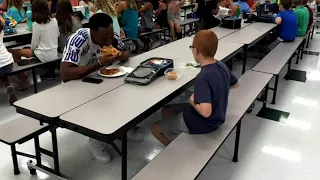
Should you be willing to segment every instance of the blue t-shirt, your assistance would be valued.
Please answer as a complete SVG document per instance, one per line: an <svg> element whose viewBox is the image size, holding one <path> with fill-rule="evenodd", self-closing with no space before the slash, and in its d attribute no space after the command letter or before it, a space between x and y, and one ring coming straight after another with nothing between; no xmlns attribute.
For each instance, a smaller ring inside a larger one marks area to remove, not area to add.
<svg viewBox="0 0 320 180"><path fill-rule="evenodd" d="M250 13L251 10L247 2L241 1L236 2L234 4L235 6L239 5L240 9L242 14Z"/></svg>
<svg viewBox="0 0 320 180"><path fill-rule="evenodd" d="M280 27L281 28L280 33L280 38L284 40L285 41L294 41L296 37L297 33L297 18L294 12L295 11L290 10L286 10L282 12L279 12L277 15L277 17L282 17L282 21Z"/></svg>
<svg viewBox="0 0 320 180"><path fill-rule="evenodd" d="M211 115L207 119L200 114L191 106L184 111L184 119L187 126L191 134L200 134L207 133L213 131L219 127L220 125L224 123L228 101L229 92L231 86L235 85L238 81L237 77L233 74L223 62L218 61L218 62L201 67L201 72L197 76L195 80L194 99L195 104L206 103L211 103L212 107L212 111Z"/></svg>

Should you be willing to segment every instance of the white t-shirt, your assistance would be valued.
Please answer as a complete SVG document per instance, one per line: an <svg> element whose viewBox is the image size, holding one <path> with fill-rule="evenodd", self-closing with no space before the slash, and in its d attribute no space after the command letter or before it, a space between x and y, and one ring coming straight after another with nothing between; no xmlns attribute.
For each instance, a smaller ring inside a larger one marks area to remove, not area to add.
<svg viewBox="0 0 320 180"><path fill-rule="evenodd" d="M228 16L229 14L229 8L227 8L219 6L219 10L217 14L216 13L215 17L220 20L224 17Z"/></svg>
<svg viewBox="0 0 320 180"><path fill-rule="evenodd" d="M77 32L70 36L66 43L66 45L63 53L62 62L69 62L74 64L78 66L86 66L86 65L95 63L101 55L102 49L99 45L93 43L91 37L90 33L90 29L86 28L82 28L77 31ZM115 32L114 37L114 38L111 45L121 51L125 51L126 50L123 43L117 34Z"/></svg>
<svg viewBox="0 0 320 180"><path fill-rule="evenodd" d="M13 59L12 54L8 52L3 42L4 33L2 30L0 33L0 68L1 68L10 64L13 63Z"/></svg>
<svg viewBox="0 0 320 180"><path fill-rule="evenodd" d="M55 60L59 59L58 58L57 54L58 42L58 38L60 34L57 21L55 18L52 18L50 22L46 24L38 24L37 22L33 22L32 34L31 49L34 50L34 53L39 60L43 62L47 62Z"/></svg>

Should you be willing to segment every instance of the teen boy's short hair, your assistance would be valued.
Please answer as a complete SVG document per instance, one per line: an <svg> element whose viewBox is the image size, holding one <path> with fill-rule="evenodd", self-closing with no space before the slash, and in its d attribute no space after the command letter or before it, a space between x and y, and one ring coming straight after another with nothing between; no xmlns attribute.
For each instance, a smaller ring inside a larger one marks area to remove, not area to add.
<svg viewBox="0 0 320 180"><path fill-rule="evenodd" d="M283 7L284 9L289 10L291 8L292 4L292 0L281 0L280 3Z"/></svg>
<svg viewBox="0 0 320 180"><path fill-rule="evenodd" d="M292 1L293 5L297 6L302 4L302 0L294 0Z"/></svg>
<svg viewBox="0 0 320 180"><path fill-rule="evenodd" d="M208 57L214 57L216 53L218 45L218 39L216 35L213 31L207 30L200 30L195 36L193 41L193 45L203 56Z"/></svg>

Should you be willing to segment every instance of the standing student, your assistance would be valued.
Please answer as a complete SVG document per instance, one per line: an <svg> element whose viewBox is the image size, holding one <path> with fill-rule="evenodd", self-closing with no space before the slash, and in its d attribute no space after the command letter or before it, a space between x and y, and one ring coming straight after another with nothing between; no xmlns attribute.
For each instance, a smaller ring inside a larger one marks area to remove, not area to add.
<svg viewBox="0 0 320 180"><path fill-rule="evenodd" d="M312 18L314 18L313 14L313 10L308 6L308 0L302 0L302 5L306 8L308 9L309 14L309 18L307 30L308 32L311 27L313 23L314 19Z"/></svg>
<svg viewBox="0 0 320 180"><path fill-rule="evenodd" d="M98 13L89 18L89 28L82 28L72 35L71 35L66 44L66 47L64 51L60 69L62 81L65 82L83 78L105 66L117 61L126 61L129 57L128 52L120 38L113 31L112 19L106 14L102 13ZM106 163L110 161L111 157L107 150L107 144L97 140L90 138L89 143L89 150L95 160L101 163ZM120 53L116 55L101 55L103 46L108 46L111 45L120 51ZM139 141L143 141L143 136L135 131L131 130L128 133L128 139Z"/></svg>
<svg viewBox="0 0 320 180"><path fill-rule="evenodd" d="M17 23L21 23L26 22L26 16L25 11L23 7L24 0L9 0L9 6L8 13Z"/></svg>
<svg viewBox="0 0 320 180"><path fill-rule="evenodd" d="M295 14L291 9L292 4L292 0L281 0L280 3L280 11L277 15L276 20L275 18L275 23L280 25L280 37L281 41L290 42L295 40L297 33L297 18Z"/></svg>
<svg viewBox="0 0 320 180"><path fill-rule="evenodd" d="M13 65L13 59L12 54L8 52L3 42L4 33L3 30L3 25L4 24L0 23L0 85L4 85L6 89L6 92L8 99L9 104L12 105L17 99L14 89L10 84L9 79L8 81L7 75L12 71ZM23 74L22 74L23 76L25 75Z"/></svg>
<svg viewBox="0 0 320 180"><path fill-rule="evenodd" d="M8 0L0 0L0 10L7 10L8 2Z"/></svg>
<svg viewBox="0 0 320 180"><path fill-rule="evenodd" d="M119 37L120 35L120 26L118 20L118 15L115 9L115 7L113 1L114 0L95 0L95 6L97 10L97 13L105 13L109 15L112 19L113 23L113 26L114 32L118 34Z"/></svg>
<svg viewBox="0 0 320 180"><path fill-rule="evenodd" d="M302 0L293 0L293 5L296 7L294 11L297 17L298 25L298 29L297 36L299 36L300 37L305 35L307 31L309 20L309 13L308 9L303 6L302 4Z"/></svg>
<svg viewBox="0 0 320 180"><path fill-rule="evenodd" d="M47 2L43 0L34 0L32 4L32 19L33 23L32 32L31 49L22 49L12 50L13 55L15 62L21 61L21 57L25 57L30 58L32 57L37 60L44 62L50 62L58 59L57 53L58 43L58 38L60 34L57 21L52 15L47 5Z"/></svg>
<svg viewBox="0 0 320 180"><path fill-rule="evenodd" d="M178 0L170 0L168 7L168 20L170 31L172 36L172 40L174 41L182 38L182 30L180 25L181 17L181 10L180 12L181 5L183 5L185 1L183 0L182 1Z"/></svg>
<svg viewBox="0 0 320 180"><path fill-rule="evenodd" d="M166 146L182 132L187 132L191 134L202 134L214 131L222 125L225 121L228 99L230 88L235 88L239 86L237 78L222 61L217 61L214 57L216 53L218 45L218 39L215 33L209 30L203 30L198 32L194 38L192 46L190 46L195 60L201 65L201 70L195 79L195 88L193 93L190 98L190 103L184 104L173 104L168 106L163 109L163 119L153 124L152 129L152 133L156 139Z"/></svg>
<svg viewBox="0 0 320 180"><path fill-rule="evenodd" d="M135 45L135 52L139 52L140 48L138 41L138 33L139 25L138 8L136 2L133 0L122 0L119 4L116 9L118 14L121 15L121 24L124 32L127 38L132 39L132 40Z"/></svg>
<svg viewBox="0 0 320 180"><path fill-rule="evenodd" d="M220 25L220 21L216 18L213 16L217 14L219 10L218 8L218 4L217 0L209 0L208 2L207 0L205 7L202 18L200 21L199 28L201 30L207 29L211 29L212 28Z"/></svg>

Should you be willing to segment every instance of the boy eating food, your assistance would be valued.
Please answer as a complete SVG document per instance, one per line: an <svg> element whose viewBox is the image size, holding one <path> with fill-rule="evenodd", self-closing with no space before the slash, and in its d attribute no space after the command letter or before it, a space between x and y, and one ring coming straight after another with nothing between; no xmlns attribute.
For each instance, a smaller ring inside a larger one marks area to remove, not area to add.
<svg viewBox="0 0 320 180"><path fill-rule="evenodd" d="M224 123L228 101L228 97L230 88L235 88L239 86L237 78L227 67L224 63L214 59L218 45L218 40L216 34L209 30L203 30L198 32L194 38L192 46L190 46L195 60L201 65L201 70L195 79L195 85L194 92L190 98L190 103L184 104L174 104L164 107L162 114L164 119L153 124L152 129L152 133L162 144L167 145L182 132L187 132L191 134L200 134L212 132L218 128Z"/></svg>

